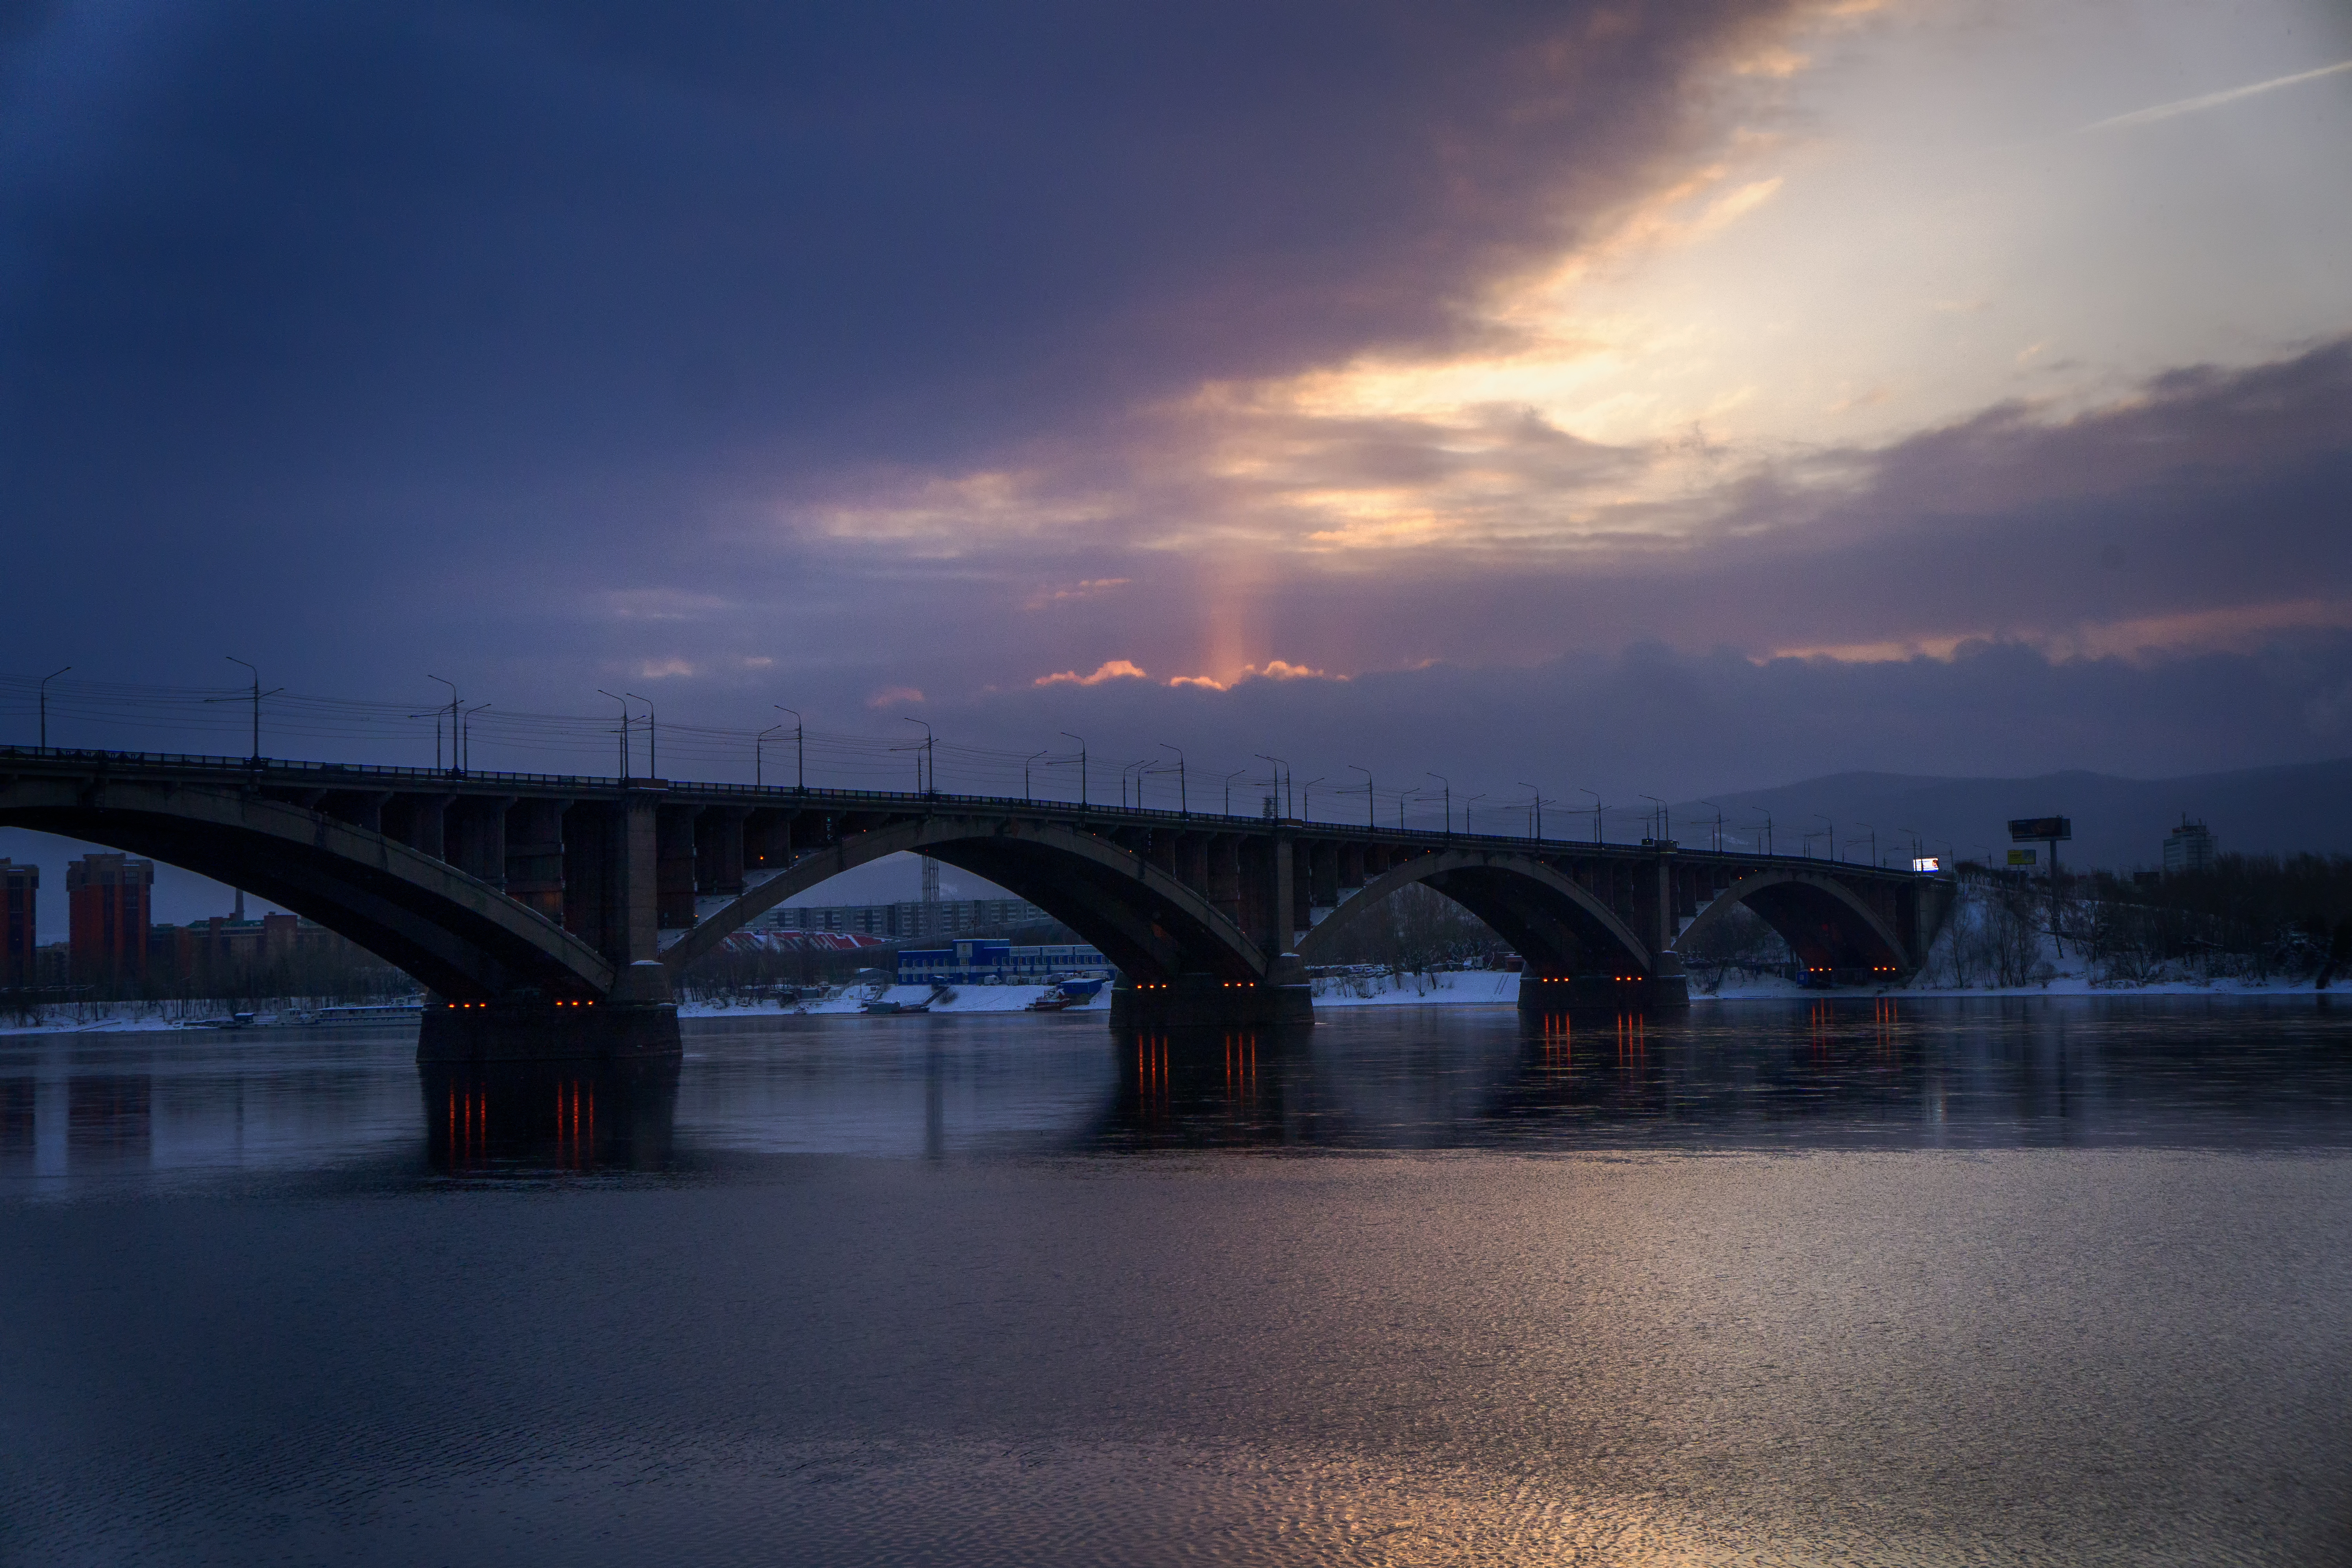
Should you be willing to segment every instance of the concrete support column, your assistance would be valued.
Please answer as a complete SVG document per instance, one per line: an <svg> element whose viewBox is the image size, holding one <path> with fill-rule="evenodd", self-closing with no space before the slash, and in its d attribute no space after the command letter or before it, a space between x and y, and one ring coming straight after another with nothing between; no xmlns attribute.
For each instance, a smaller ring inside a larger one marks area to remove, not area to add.
<svg viewBox="0 0 2352 1568"><path fill-rule="evenodd" d="M747 808L730 806L704 807L695 822L694 861L698 896L735 896L744 891Z"/></svg>
<svg viewBox="0 0 2352 1568"><path fill-rule="evenodd" d="M457 869L503 889L506 880L506 826L508 810L515 804L513 796L457 796L445 817L445 858Z"/></svg>
<svg viewBox="0 0 2352 1568"><path fill-rule="evenodd" d="M1336 907L1339 900L1339 847L1328 841L1310 846L1310 884L1308 900L1310 906L1328 910Z"/></svg>
<svg viewBox="0 0 2352 1568"><path fill-rule="evenodd" d="M384 832L384 806L394 797L388 792L352 792L337 791L329 793L320 805L325 814L341 822L373 832Z"/></svg>
<svg viewBox="0 0 2352 1568"><path fill-rule="evenodd" d="M1237 834L1211 835L1204 848L1205 881L1209 901L1245 931L1249 929L1244 910L1241 854L1242 838Z"/></svg>
<svg viewBox="0 0 2352 1568"><path fill-rule="evenodd" d="M1288 870L1290 881L1290 894L1285 905L1291 914L1281 951L1286 953L1295 952L1299 942L1313 924L1311 900L1312 874L1311 869L1312 844L1293 839L1288 843L1283 859Z"/></svg>
<svg viewBox="0 0 2352 1568"><path fill-rule="evenodd" d="M745 820L740 850L744 869L781 869L791 866L794 853L794 819L797 814L789 809L754 809Z"/></svg>
<svg viewBox="0 0 2352 1568"><path fill-rule="evenodd" d="M396 795L383 808L383 833L437 861L450 858L446 849L446 821L453 795Z"/></svg>
<svg viewBox="0 0 2352 1568"><path fill-rule="evenodd" d="M658 927L665 929L688 929L694 923L697 875L696 854L699 807L663 805L654 808L656 913Z"/></svg>
<svg viewBox="0 0 2352 1568"><path fill-rule="evenodd" d="M502 831L496 835L503 861L503 880L507 894L548 917L578 931L568 917L565 896L568 800L534 798L519 800L505 812Z"/></svg>
<svg viewBox="0 0 2352 1568"><path fill-rule="evenodd" d="M620 813L619 854L619 947L609 954L618 965L659 959L658 931L660 927L658 834L662 790L633 789L628 791ZM688 881L688 916L691 919L691 881ZM690 826L687 834L690 855Z"/></svg>

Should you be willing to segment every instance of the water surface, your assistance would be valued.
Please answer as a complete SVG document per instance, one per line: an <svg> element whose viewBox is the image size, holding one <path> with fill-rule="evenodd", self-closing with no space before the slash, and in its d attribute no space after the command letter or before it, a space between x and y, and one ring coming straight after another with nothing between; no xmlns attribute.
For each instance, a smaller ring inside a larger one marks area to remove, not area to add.
<svg viewBox="0 0 2352 1568"><path fill-rule="evenodd" d="M1333 1009L1302 1036L1112 1038L1090 1017L766 1018L688 1025L687 1061L669 1074L420 1075L411 1036L365 1029L0 1039L0 1559L32 1563L2323 1563L2351 1559L2352 1012L2305 998L1700 1005L1684 1018L1526 1026L1505 1009Z"/></svg>

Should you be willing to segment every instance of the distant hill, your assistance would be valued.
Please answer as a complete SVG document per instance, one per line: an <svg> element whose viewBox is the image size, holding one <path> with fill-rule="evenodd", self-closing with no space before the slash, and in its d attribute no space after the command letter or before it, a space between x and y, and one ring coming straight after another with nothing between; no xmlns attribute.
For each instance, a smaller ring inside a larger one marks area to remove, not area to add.
<svg viewBox="0 0 2352 1568"><path fill-rule="evenodd" d="M1868 824L1876 824L1881 856L1891 863L1915 829L1935 855L1948 844L1963 858L2007 849L2006 822L2016 816L2063 815L2073 818L2075 838L2061 848L2062 864L2120 869L2160 866L2163 838L2184 815L2206 822L2223 852L2287 853L2298 850L2352 854L2352 757L2333 761L2158 780L2137 780L2076 770L2019 779L1925 777L1871 773L1839 773L1776 788L1717 795L1711 806L1692 800L1673 806L1674 837L1687 846L1710 842L1717 805L1722 808L1727 839L1760 847L1762 811L1772 814L1776 849L1796 853L1805 832L1822 833L1822 815L1834 822L1839 851L1851 858L1867 858ZM1814 852L1827 854L1825 840L1816 838Z"/></svg>

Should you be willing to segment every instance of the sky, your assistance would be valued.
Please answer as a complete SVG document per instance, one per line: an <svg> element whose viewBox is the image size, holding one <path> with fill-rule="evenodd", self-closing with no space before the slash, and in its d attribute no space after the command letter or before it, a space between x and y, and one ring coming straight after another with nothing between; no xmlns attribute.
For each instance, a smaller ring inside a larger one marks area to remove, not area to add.
<svg viewBox="0 0 2352 1568"><path fill-rule="evenodd" d="M898 780L916 720L940 736L940 787L1009 789L1025 756L1066 794L1080 735L1101 800L1122 765L1158 757L1152 797L1229 774L1390 791L1687 798L1846 770L2008 776L2073 767L2152 777L2352 755L2352 15L2337 0L1426 5L647 5L389 4L0 5L0 726L31 734L34 680L59 666L54 741L243 752L233 655L295 694L374 703L341 731L272 705L273 753L425 761L445 677L479 703L478 766L596 766L613 689L659 710L670 773L750 778L752 731L802 715L823 783ZM519 714L583 714L572 741Z"/></svg>

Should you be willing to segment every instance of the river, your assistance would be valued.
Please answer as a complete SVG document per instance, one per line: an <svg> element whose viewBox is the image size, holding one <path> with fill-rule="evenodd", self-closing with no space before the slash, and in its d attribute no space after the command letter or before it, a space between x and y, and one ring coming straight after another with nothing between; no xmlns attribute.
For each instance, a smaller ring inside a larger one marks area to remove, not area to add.
<svg viewBox="0 0 2352 1568"><path fill-rule="evenodd" d="M31 1564L1174 1563L2317 1563L2352 1556L2352 1008L2305 997L1699 1004L1686 1016L1527 1028L1505 1008L1338 1008L1298 1036L1112 1040L1097 1016L771 1017L689 1023L684 1064L666 1073L419 1074L411 1028L7 1037L0 1050L0 1562Z"/></svg>

